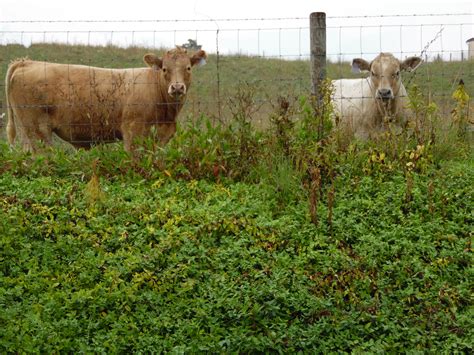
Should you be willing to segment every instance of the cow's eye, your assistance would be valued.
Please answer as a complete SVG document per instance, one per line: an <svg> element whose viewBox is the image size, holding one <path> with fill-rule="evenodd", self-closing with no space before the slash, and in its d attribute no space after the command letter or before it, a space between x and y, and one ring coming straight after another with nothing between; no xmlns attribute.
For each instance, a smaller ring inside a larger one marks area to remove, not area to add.
<svg viewBox="0 0 474 355"><path fill-rule="evenodd" d="M162 68L163 73L167 73L167 68Z"/></svg>
<svg viewBox="0 0 474 355"><path fill-rule="evenodd" d="M394 78L398 78L400 74L400 73L398 70L396 73L392 74L393 79Z"/></svg>
<svg viewBox="0 0 474 355"><path fill-rule="evenodd" d="M379 76L376 74L375 74L372 70L371 73L371 75L375 77Z"/></svg>
<svg viewBox="0 0 474 355"><path fill-rule="evenodd" d="M191 70L191 66L187 66L187 68L186 68L189 73Z"/></svg>

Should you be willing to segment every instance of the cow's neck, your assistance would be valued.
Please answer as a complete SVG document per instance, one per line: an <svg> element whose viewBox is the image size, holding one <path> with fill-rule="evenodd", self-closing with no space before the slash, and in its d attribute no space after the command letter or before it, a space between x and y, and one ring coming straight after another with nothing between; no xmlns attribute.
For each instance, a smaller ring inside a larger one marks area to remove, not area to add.
<svg viewBox="0 0 474 355"><path fill-rule="evenodd" d="M179 102L179 103L171 101L168 101L164 107L165 111L163 117L165 122L175 122L177 116L183 106L183 102Z"/></svg>
<svg viewBox="0 0 474 355"><path fill-rule="evenodd" d="M379 99L375 99L378 115L383 118L384 117L391 117L396 115L398 110L398 106L397 104L398 98L396 97L393 99L387 101L389 102L385 102Z"/></svg>
<svg viewBox="0 0 474 355"><path fill-rule="evenodd" d="M168 87L164 85L159 85L159 88L156 99L158 115L159 119L162 123L174 123L178 114L183 106L184 102L184 99L182 99L178 102L171 97L168 93Z"/></svg>

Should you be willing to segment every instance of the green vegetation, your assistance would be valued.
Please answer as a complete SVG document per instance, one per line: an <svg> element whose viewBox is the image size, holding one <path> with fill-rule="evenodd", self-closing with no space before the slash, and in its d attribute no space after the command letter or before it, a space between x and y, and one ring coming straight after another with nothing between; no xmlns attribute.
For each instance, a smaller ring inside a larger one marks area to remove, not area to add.
<svg viewBox="0 0 474 355"><path fill-rule="evenodd" d="M295 83L274 83L287 89L264 94L272 104L261 111L259 82L244 82L232 88L226 106L227 124L216 124L212 112L188 107L188 120L182 121L175 137L164 148L147 139L132 160L119 143L76 151L58 146L33 155L10 150L3 141L0 148L0 353L117 352L281 352L285 353L390 352L473 353L474 343L473 281L474 157L470 133L466 131L470 98L462 84L446 91L451 114L443 117L437 104L428 100L422 85L411 87L411 104L417 124L398 135L390 131L368 143L353 142L331 127L327 102L320 107L297 91ZM258 61L249 57L227 63L248 63L249 79L266 72L250 65ZM195 72L200 82L212 77L212 65ZM212 86L195 87L203 99L212 97ZM287 72L307 69L304 62L289 62ZM259 113L267 122L267 130L253 129ZM258 66L268 64L268 76L280 61L260 60ZM104 52L131 53L134 49L104 48ZM137 65L141 60L143 49L137 50Z"/></svg>

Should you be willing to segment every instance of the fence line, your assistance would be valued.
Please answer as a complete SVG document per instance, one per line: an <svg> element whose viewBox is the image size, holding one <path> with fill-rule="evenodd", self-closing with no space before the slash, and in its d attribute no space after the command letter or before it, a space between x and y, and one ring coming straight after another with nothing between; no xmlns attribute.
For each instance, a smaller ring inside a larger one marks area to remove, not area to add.
<svg viewBox="0 0 474 355"><path fill-rule="evenodd" d="M199 19L137 19L127 20L123 19L117 20L118 19L87 20L86 19L78 20L0 20L0 23L138 23L161 22L169 23L186 22L228 22L251 21L277 21L300 20L306 21L308 17L278 17L270 18L266 17L264 18L233 18ZM474 13L433 13L429 14L390 14L386 15L382 14L376 15L362 15L326 16L327 19L356 19L379 18L395 18L418 17L442 17L465 16L472 16Z"/></svg>
<svg viewBox="0 0 474 355"><path fill-rule="evenodd" d="M7 64L15 57L28 56L34 59L46 61L109 67L121 67L142 66L141 59L146 50L172 47L176 44L188 44L192 39L211 55L208 66L202 70L202 74L197 72L183 113L195 116L203 113L221 121L230 114L228 99L246 85L255 89L252 103L261 106L261 119L268 118L277 95L300 96L315 91L310 79L310 26L308 17L290 17L283 18L207 19L135 20L0 20L0 77L5 78ZM348 64L354 56L370 60L383 51L392 52L400 58L412 55L422 55L426 63L417 73L419 83L431 98L444 102L450 100L452 88L461 77L465 80L467 90L474 95L474 67L466 60L469 55L466 42L473 34L472 13L342 16L326 16L327 23L325 27L327 44L325 49L328 77L335 79L342 77L360 77L350 73ZM77 52L75 56L61 48L62 43ZM407 73L404 78L409 82L416 81L413 74ZM0 83L0 94L3 99L4 84L3 78ZM133 30L121 28L130 24L137 25ZM89 52L79 46L94 46ZM103 25L108 26L113 25L114 29L103 29ZM156 29L142 28L152 24ZM468 21L462 21L469 15Z"/></svg>

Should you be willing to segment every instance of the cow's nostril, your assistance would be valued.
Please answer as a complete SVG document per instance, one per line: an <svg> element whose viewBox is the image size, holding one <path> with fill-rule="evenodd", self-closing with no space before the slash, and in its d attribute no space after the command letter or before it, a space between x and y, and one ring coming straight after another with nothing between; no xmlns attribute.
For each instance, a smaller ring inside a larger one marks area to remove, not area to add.
<svg viewBox="0 0 474 355"><path fill-rule="evenodd" d="M380 97L385 99L393 97L392 96L392 91L389 89L379 89L378 92Z"/></svg>
<svg viewBox="0 0 474 355"><path fill-rule="evenodd" d="M186 88L185 84L181 83L174 83L170 85L169 92L171 94L180 94L184 95L186 92Z"/></svg>

